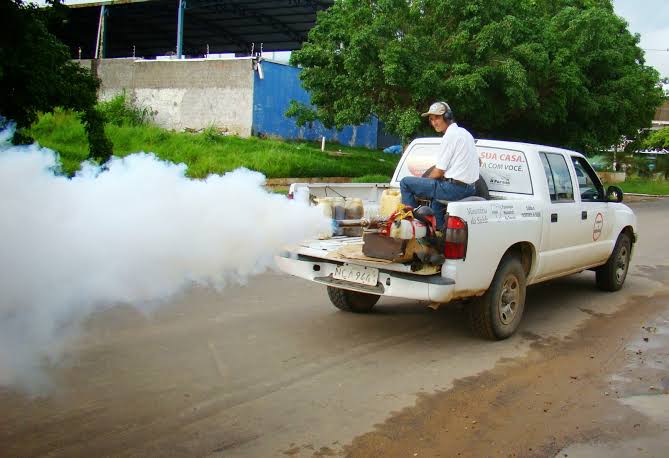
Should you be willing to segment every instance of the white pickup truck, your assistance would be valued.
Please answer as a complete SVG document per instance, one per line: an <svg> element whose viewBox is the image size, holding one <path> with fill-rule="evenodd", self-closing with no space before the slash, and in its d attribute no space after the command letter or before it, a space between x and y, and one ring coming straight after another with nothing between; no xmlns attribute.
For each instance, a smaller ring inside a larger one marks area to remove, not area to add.
<svg viewBox="0 0 669 458"><path fill-rule="evenodd" d="M625 280L636 235L636 218L631 209L622 203L622 190L612 186L605 191L595 172L582 154L568 150L532 144L487 140L477 140L476 145L482 165L481 174L491 192L488 200L449 202L446 210L445 259L438 269L416 269L415 264L353 255L355 246L363 243L361 237L336 237L326 240L306 240L297 246L288 248L276 258L279 268L289 274L326 285L330 300L339 309L360 313L370 311L382 295L414 299L436 304L469 298L466 304L472 328L477 334L490 339L505 339L516 331L524 309L526 286L589 269L596 271L596 283L602 290L615 291L621 288ZM378 205L381 194L387 188L399 188L400 179L408 175L421 176L435 161L440 138L421 138L413 141L404 152L390 183L376 184L292 184L289 193L304 193L307 186L312 197L339 196L362 198L364 205L371 207Z"/></svg>

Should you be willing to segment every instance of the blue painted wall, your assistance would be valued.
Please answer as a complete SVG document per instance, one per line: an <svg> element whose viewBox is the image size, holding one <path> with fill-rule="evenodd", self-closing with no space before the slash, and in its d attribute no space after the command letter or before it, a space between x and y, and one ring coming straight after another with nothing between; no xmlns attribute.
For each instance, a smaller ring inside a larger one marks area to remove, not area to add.
<svg viewBox="0 0 669 458"><path fill-rule="evenodd" d="M310 104L309 94L302 88L299 78L300 69L292 66L265 61L261 64L265 79L260 79L258 73L254 72L255 76L253 96L253 118L252 131L254 135L264 135L290 139L319 140L324 134L327 142L334 142L351 146L359 146L377 149L377 137L379 125L377 118L373 117L370 123L357 126L348 126L339 131L332 129L325 129L321 123L315 122L311 128L307 126L301 127L297 126L294 119L284 116L292 99L305 104Z"/></svg>

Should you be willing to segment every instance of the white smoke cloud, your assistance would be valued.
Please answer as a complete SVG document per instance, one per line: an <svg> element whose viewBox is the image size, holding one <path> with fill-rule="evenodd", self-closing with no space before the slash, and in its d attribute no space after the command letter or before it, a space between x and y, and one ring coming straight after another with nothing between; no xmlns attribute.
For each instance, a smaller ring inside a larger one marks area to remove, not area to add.
<svg viewBox="0 0 669 458"><path fill-rule="evenodd" d="M40 367L55 362L83 319L94 310L126 302L145 310L193 283L222 287L228 282L239 282L266 269L281 247L329 229L330 223L317 209L264 191L264 175L244 169L198 181L185 176L186 167L161 161L151 154L141 153L110 161L104 170L89 163L72 179L54 174L57 162L54 152L36 145L13 147L8 142L13 132L9 129L0 132L0 384L30 391L40 390L48 381Z"/></svg>

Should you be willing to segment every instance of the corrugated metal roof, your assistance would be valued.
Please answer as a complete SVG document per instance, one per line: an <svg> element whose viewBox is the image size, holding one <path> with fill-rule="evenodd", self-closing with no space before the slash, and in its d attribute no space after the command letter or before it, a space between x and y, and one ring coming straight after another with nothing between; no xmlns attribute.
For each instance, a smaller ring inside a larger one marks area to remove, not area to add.
<svg viewBox="0 0 669 458"><path fill-rule="evenodd" d="M184 20L183 51L186 56L203 56L207 51L207 44L210 53L249 53L254 43L257 52L261 45L264 51L292 50L300 48L314 24L317 12L326 9L333 4L335 0L238 0L234 1L218 0L187 0ZM78 57L80 48L82 58L93 58L95 49L101 5L105 5L107 12L105 57L149 57L172 54L176 51L178 0L113 0L69 5L68 27L62 32L60 38L70 47L73 57Z"/></svg>
<svg viewBox="0 0 669 458"><path fill-rule="evenodd" d="M104 5L124 4L137 3L147 2L153 0L104 0L85 2L72 3L66 0L62 3L71 8L77 8L96 7Z"/></svg>

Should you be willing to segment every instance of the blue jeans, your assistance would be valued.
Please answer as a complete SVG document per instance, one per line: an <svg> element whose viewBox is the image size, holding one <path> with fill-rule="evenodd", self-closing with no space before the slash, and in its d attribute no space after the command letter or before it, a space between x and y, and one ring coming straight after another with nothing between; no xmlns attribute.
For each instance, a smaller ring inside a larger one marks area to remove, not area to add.
<svg viewBox="0 0 669 458"><path fill-rule="evenodd" d="M431 199L431 205L436 217L437 228L440 229L444 226L444 214L445 206L436 199L451 201L461 200L467 197L475 195L476 190L474 184L466 185L462 185L447 181L427 178L409 176L402 179L400 185L402 203L415 208L417 206L416 197L428 199Z"/></svg>

